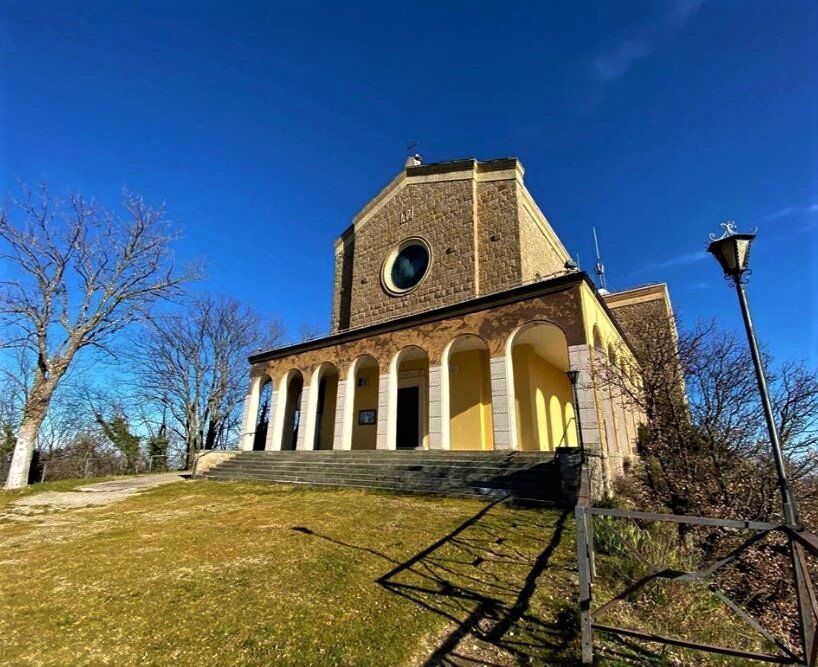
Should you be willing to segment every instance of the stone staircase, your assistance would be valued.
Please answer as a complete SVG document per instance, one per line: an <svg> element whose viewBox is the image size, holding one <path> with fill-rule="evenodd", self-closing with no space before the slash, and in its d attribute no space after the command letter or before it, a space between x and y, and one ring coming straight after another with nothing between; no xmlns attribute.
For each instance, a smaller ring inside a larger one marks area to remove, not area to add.
<svg viewBox="0 0 818 667"><path fill-rule="evenodd" d="M270 482L381 489L460 496L495 498L509 497L521 500L555 503L560 502L560 471L553 452L470 452L410 450L385 451L241 451L205 471L201 476L215 480L253 480Z"/></svg>

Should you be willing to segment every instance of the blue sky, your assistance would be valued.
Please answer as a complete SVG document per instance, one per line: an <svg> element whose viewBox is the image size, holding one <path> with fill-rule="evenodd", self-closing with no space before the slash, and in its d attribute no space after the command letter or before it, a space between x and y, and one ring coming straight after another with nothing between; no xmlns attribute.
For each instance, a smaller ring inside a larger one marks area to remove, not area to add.
<svg viewBox="0 0 818 667"><path fill-rule="evenodd" d="M590 269L593 250L591 227L596 225L613 290L651 281L668 281L676 309L687 322L716 316L727 327L739 326L737 305L714 261L702 253L708 236L727 217L744 229L758 227L749 292L762 341L777 354L818 360L818 262L818 4L805 0L680 0L664 2L172 2L34 2L0 7L0 185L7 192L23 181L47 180L54 190L79 189L113 205L123 184L154 202L166 200L172 217L187 230L180 257L208 257L207 289L235 295L296 328L300 322L327 323L332 285L332 242L359 209L401 169L408 141L417 140L425 161L516 156L525 163L527 185L570 251Z"/></svg>

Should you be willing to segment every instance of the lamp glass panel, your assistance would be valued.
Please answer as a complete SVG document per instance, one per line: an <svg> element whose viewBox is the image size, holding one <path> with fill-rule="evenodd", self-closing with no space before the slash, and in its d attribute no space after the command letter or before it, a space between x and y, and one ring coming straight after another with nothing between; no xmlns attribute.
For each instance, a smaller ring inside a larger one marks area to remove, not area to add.
<svg viewBox="0 0 818 667"><path fill-rule="evenodd" d="M750 244L750 239L736 239L736 265L738 269L744 271L747 267L747 263Z"/></svg>
<svg viewBox="0 0 818 667"><path fill-rule="evenodd" d="M737 245L734 239L730 238L722 245L722 252L724 259L724 264L728 271L729 272L734 272L738 266L738 258Z"/></svg>

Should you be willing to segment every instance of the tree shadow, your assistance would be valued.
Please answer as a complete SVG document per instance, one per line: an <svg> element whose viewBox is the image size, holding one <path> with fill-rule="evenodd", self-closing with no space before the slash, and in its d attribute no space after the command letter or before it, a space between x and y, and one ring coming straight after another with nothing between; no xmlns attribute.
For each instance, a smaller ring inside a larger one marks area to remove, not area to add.
<svg viewBox="0 0 818 667"><path fill-rule="evenodd" d="M577 619L573 604L576 594L573 553L563 552L556 558L570 512L523 510L501 500L488 504L453 530L407 560L400 562L376 550L347 543L302 527L292 528L339 545L370 553L394 565L392 569L375 581L385 589L448 621L447 632L436 641L436 648L423 665L530 664L568 665L577 663Z"/></svg>

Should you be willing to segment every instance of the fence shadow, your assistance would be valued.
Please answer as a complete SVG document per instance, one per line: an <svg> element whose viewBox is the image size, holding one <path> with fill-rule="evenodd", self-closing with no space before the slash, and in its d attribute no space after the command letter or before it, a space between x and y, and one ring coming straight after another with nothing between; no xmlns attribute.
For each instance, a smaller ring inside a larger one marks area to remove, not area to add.
<svg viewBox="0 0 818 667"><path fill-rule="evenodd" d="M570 545L555 560L569 517L569 512L519 510L500 499L487 505L453 530L406 561L400 562L374 549L344 542L300 526L292 528L296 531L377 556L395 566L376 581L384 589L448 620L446 632L435 642L436 648L426 660L425 665L507 664L511 658L514 662L558 665L576 664L577 624L574 601L576 593L573 569L573 550Z"/></svg>

